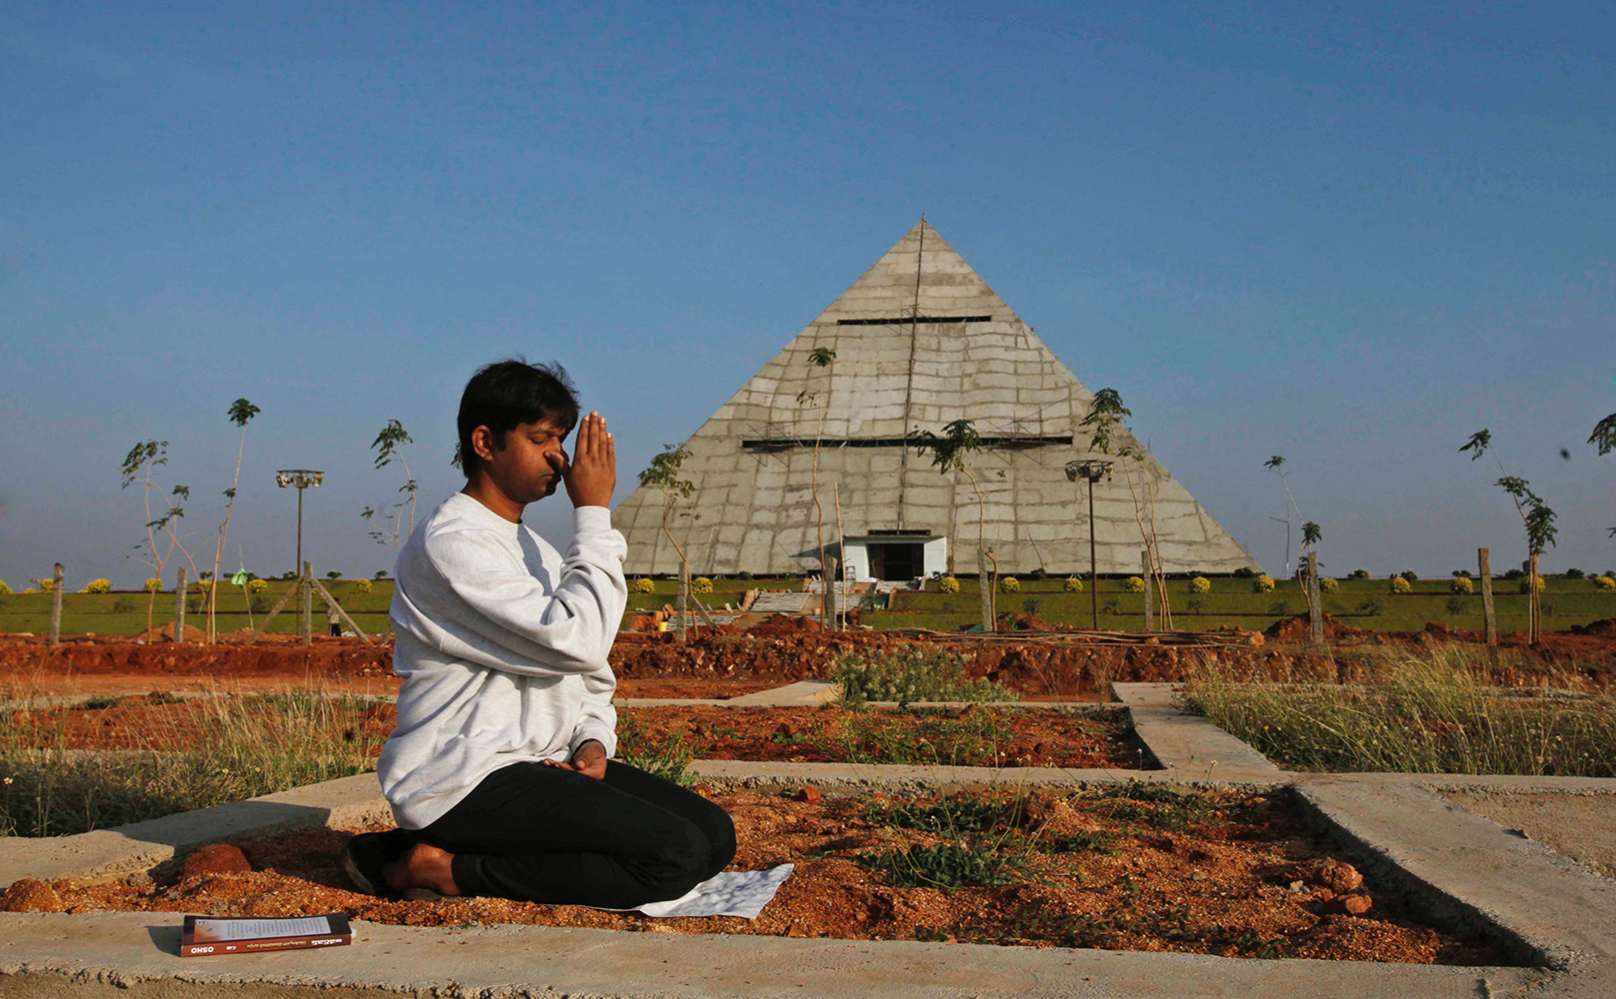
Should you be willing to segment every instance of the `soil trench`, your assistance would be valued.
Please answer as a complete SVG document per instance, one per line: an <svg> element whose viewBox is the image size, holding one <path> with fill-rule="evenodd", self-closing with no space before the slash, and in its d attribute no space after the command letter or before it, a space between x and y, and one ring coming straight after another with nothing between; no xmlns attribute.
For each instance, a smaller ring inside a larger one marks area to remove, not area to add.
<svg viewBox="0 0 1616 999"><path fill-rule="evenodd" d="M981 793L946 800L787 796L744 791L713 796L735 819L740 849L730 869L751 870L791 862L796 869L756 921L730 917L651 919L639 915L484 898L401 901L369 897L349 890L336 855L353 830L322 829L238 843L252 869L241 873L237 861L185 875L177 864L101 886L23 880L0 896L0 910L86 912L112 910L273 917L343 912L355 919L418 926L515 923L646 931L939 941L1418 963L1497 964L1502 958L1475 938L1442 931L1421 921L1397 895L1363 879L1310 834L1278 797L1229 792L1145 792L1127 784L1110 796L1034 794L1018 799Z"/></svg>
<svg viewBox="0 0 1616 999"><path fill-rule="evenodd" d="M1244 632L1248 644L1195 647L1090 644L1075 640L917 638L896 633L824 631L765 626L743 633L701 634L684 644L671 634L620 633L609 656L624 696L730 696L804 679L825 679L834 658L850 651L870 651L921 642L969 657L972 677L992 679L1031 697L1091 698L1104 695L1112 681L1145 682L1178 681L1199 665L1220 666L1251 676L1285 680L1353 681L1363 675L1363 655L1376 649L1450 644L1484 649L1476 635L1442 629L1405 635L1363 631L1329 622L1330 652L1323 654L1295 643L1305 639L1305 620L1276 624L1271 638ZM128 689L136 676L151 684L177 684L182 677L253 683L326 680L360 684L394 684L391 640L368 645L356 639L316 637L312 646L302 647L290 636L269 635L255 645L140 644L76 638L50 649L39 638L0 637L0 681L14 689L42 688L70 679L89 691L105 676L108 690ZM1610 684L1616 671L1616 630L1590 626L1580 634L1550 633L1539 648L1528 648L1522 635L1505 635L1490 671L1498 685L1538 685L1549 668L1577 671L1596 684Z"/></svg>

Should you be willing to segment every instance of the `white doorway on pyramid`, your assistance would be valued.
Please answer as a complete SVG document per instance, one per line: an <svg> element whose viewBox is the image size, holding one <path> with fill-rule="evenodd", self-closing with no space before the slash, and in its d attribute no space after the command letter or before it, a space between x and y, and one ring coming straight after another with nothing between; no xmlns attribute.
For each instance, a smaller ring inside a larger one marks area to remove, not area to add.
<svg viewBox="0 0 1616 999"><path fill-rule="evenodd" d="M826 556L843 551L850 578L861 580L976 572L980 539L1004 574L1089 572L1091 536L1098 573L1139 572L1142 510L1148 510L1164 571L1219 574L1259 566L1158 461L1124 430L1113 445L1137 450L1126 480L1116 476L1096 483L1092 526L1085 483L1068 481L1067 462L1099 458L1082 423L1094 396L924 218L725 402L683 443L688 455L679 473L695 487L677 506L669 526L699 575L787 575L819 572L821 534ZM640 487L619 504L613 521L630 543L625 569L631 575L677 574L680 558L662 530L662 493ZM936 431L957 418L971 420L985 447L970 459L983 502L963 474L941 472L905 440L912 431ZM822 367L811 356L823 347L835 356Z"/></svg>

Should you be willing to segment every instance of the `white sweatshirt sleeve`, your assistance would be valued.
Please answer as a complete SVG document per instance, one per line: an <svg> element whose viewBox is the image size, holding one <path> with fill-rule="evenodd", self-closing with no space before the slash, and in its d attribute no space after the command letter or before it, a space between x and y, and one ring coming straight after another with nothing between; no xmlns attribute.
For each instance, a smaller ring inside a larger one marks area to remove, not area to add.
<svg viewBox="0 0 1616 999"><path fill-rule="evenodd" d="M569 741L569 751L574 754L584 742L592 739L600 741L609 757L616 757L617 741L615 732L616 714L612 699L616 686L615 677L609 666L582 676L584 692L581 708L582 714Z"/></svg>
<svg viewBox="0 0 1616 999"><path fill-rule="evenodd" d="M621 534L611 528L609 511L602 507L585 507L575 510L575 538L564 559L560 579L552 594L531 574L514 565L492 530L457 530L425 538L423 549L433 581L447 596L431 615L395 614L395 626L422 625L416 638L447 653L508 673L530 675L587 674L602 670L610 677L607 657L626 606L627 590L622 568L627 546ZM607 711L614 681L608 679L605 695Z"/></svg>

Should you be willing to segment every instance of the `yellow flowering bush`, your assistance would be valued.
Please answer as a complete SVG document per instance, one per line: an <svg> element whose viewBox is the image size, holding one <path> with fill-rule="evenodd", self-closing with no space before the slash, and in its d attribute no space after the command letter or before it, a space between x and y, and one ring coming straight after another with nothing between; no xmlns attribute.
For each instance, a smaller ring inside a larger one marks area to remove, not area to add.
<svg viewBox="0 0 1616 999"><path fill-rule="evenodd" d="M695 577L692 582L692 591L698 594L709 594L713 592L714 588L713 581L707 577Z"/></svg>
<svg viewBox="0 0 1616 999"><path fill-rule="evenodd" d="M1084 583L1078 576L1069 576L1064 580L1063 587L1065 592L1076 593L1084 591Z"/></svg>
<svg viewBox="0 0 1616 999"><path fill-rule="evenodd" d="M1593 583L1596 591L1601 592L1616 592L1616 577L1607 575L1593 577ZM3 587L4 583L0 583L0 587ZM1 589L0 592L8 592Z"/></svg>
<svg viewBox="0 0 1616 999"><path fill-rule="evenodd" d="M203 592L209 591L213 588L214 580L204 579L195 582L195 588Z"/></svg>
<svg viewBox="0 0 1616 999"><path fill-rule="evenodd" d="M1010 593L1019 592L1020 588L1019 580L1013 576L1005 576L999 580L999 588L1001 592Z"/></svg>
<svg viewBox="0 0 1616 999"><path fill-rule="evenodd" d="M655 592L655 586L653 581L648 578L642 577L637 579L632 583L632 588L635 593L642 594L649 594Z"/></svg>
<svg viewBox="0 0 1616 999"><path fill-rule="evenodd" d="M266 580L260 579L253 579L248 581L246 588L250 594L261 594L267 592L269 588L269 584Z"/></svg>
<svg viewBox="0 0 1616 999"><path fill-rule="evenodd" d="M1276 587L1273 579L1265 575L1261 575L1253 579L1252 584L1254 592L1261 593L1272 593Z"/></svg>
<svg viewBox="0 0 1616 999"><path fill-rule="evenodd" d="M1525 594L1531 592L1531 583L1529 577L1524 577L1519 581L1518 588L1519 592ZM1536 583L1536 587L1539 593L1546 591L1546 580L1543 576L1539 575L1535 579Z"/></svg>
<svg viewBox="0 0 1616 999"><path fill-rule="evenodd" d="M940 592L947 594L954 594L959 592L961 587L957 578L950 576L941 578L939 586Z"/></svg>
<svg viewBox="0 0 1616 999"><path fill-rule="evenodd" d="M1322 593L1335 593L1339 588L1339 580L1329 577L1324 577L1320 579L1320 588Z"/></svg>
<svg viewBox="0 0 1616 999"><path fill-rule="evenodd" d="M1146 586L1144 579L1138 576L1131 576L1126 579L1124 585L1125 590L1130 593L1141 593L1145 592Z"/></svg>
<svg viewBox="0 0 1616 999"><path fill-rule="evenodd" d="M1208 594L1212 588L1211 580L1205 577L1197 576L1191 580L1190 585L1191 592L1197 594Z"/></svg>
<svg viewBox="0 0 1616 999"><path fill-rule="evenodd" d="M373 588L371 579L360 579L355 582L354 591L359 594L370 594Z"/></svg>
<svg viewBox="0 0 1616 999"><path fill-rule="evenodd" d="M1451 592L1462 595L1471 595L1474 591L1474 584L1470 578L1461 576L1457 576L1452 578L1450 585Z"/></svg>
<svg viewBox="0 0 1616 999"><path fill-rule="evenodd" d="M54 578L47 578L39 581L39 585L38 592L47 593L53 592L54 588Z"/></svg>
<svg viewBox="0 0 1616 999"><path fill-rule="evenodd" d="M91 594L103 594L111 592L112 586L110 580L103 578L99 578L91 581L85 586L83 592Z"/></svg>
<svg viewBox="0 0 1616 999"><path fill-rule="evenodd" d="M0 596L11 594L13 592L10 586L4 581L0 579Z"/></svg>
<svg viewBox="0 0 1616 999"><path fill-rule="evenodd" d="M36 594L40 591L32 587L28 587L30 588L25 588L21 593L25 595L30 594Z"/></svg>
<svg viewBox="0 0 1616 999"><path fill-rule="evenodd" d="M160 591L162 587L160 579L154 577L146 579L143 584L143 588L147 593Z"/></svg>
<svg viewBox="0 0 1616 999"><path fill-rule="evenodd" d="M1395 576L1390 579L1390 593L1403 595L1412 593L1412 585L1408 580L1399 576Z"/></svg>

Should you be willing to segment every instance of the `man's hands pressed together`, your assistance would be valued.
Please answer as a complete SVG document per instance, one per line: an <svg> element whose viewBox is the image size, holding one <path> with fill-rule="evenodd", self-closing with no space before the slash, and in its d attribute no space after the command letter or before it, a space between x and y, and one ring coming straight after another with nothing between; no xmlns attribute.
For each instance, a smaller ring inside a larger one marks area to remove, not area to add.
<svg viewBox="0 0 1616 999"><path fill-rule="evenodd" d="M615 445L611 434L607 431L605 419L593 411L579 423L574 457L563 473L568 495L575 507L594 506L608 507L615 488Z"/></svg>

